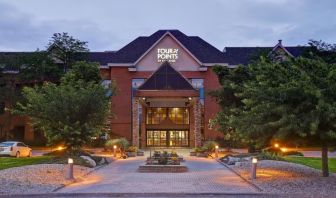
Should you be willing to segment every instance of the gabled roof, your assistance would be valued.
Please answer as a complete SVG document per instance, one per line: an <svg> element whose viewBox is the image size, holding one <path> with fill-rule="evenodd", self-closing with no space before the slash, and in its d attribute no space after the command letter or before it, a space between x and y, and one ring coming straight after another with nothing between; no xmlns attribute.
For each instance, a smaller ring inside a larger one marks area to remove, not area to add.
<svg viewBox="0 0 336 198"><path fill-rule="evenodd" d="M225 55L227 62L228 60L229 65L236 65L241 64L246 65L250 63L255 58L256 58L262 54L267 55L272 51L274 47L226 47L225 50ZM307 46L284 46L284 47L293 57L297 57L303 54L303 52L310 48Z"/></svg>
<svg viewBox="0 0 336 198"><path fill-rule="evenodd" d="M134 63L149 49L160 39L168 32L176 39L190 52L200 61L203 63L226 63L225 59L222 52L208 43L202 39L198 37L194 36L188 36L184 34L178 30L160 30L147 37L139 37L116 52L113 57L111 63Z"/></svg>
<svg viewBox="0 0 336 198"><path fill-rule="evenodd" d="M168 62L164 62L138 89L139 90L195 90L188 80L183 77L182 74L175 70Z"/></svg>

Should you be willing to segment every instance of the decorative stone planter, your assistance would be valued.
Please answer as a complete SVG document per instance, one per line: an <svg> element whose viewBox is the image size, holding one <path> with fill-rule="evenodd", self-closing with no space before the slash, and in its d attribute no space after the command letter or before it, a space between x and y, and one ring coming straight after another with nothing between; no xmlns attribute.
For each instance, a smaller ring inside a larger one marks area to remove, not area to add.
<svg viewBox="0 0 336 198"><path fill-rule="evenodd" d="M142 151L137 151L137 156L144 156L144 152Z"/></svg>
<svg viewBox="0 0 336 198"><path fill-rule="evenodd" d="M142 173L178 173L187 172L188 170L188 168L184 165L141 165L140 167L139 165L138 171Z"/></svg>
<svg viewBox="0 0 336 198"><path fill-rule="evenodd" d="M203 152L201 153L197 153L197 157L208 157L209 152L208 154L208 152Z"/></svg>
<svg viewBox="0 0 336 198"><path fill-rule="evenodd" d="M129 157L136 157L137 155L137 153L135 152L126 152L126 155Z"/></svg>
<svg viewBox="0 0 336 198"><path fill-rule="evenodd" d="M192 151L191 153L190 151L190 156L196 156L197 154L197 152Z"/></svg>

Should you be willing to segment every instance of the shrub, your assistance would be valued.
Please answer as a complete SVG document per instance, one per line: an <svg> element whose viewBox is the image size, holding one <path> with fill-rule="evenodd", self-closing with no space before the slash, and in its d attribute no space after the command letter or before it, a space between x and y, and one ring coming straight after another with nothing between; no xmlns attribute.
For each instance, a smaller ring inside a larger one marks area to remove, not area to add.
<svg viewBox="0 0 336 198"><path fill-rule="evenodd" d="M287 151L289 152L284 152L283 155L286 156L302 156L303 157L304 156L303 153L302 153L298 151Z"/></svg>
<svg viewBox="0 0 336 198"><path fill-rule="evenodd" d="M123 138L118 138L120 139L115 139L109 140L105 143L105 147L108 149L111 149L112 150L114 145L115 145L122 150L125 151L126 149L129 145L129 143L127 139Z"/></svg>
<svg viewBox="0 0 336 198"><path fill-rule="evenodd" d="M211 152L215 151L215 148L217 144L218 146L217 142L213 141L206 141L203 146L202 148L204 151L208 151Z"/></svg>
<svg viewBox="0 0 336 198"><path fill-rule="evenodd" d="M131 146L127 148L126 151L129 152L137 152L138 148L135 146Z"/></svg>
<svg viewBox="0 0 336 198"><path fill-rule="evenodd" d="M276 153L266 152L265 151L261 152L258 156L258 158L261 160L276 160L280 161L284 160L281 155L280 155Z"/></svg>
<svg viewBox="0 0 336 198"><path fill-rule="evenodd" d="M173 157L177 158L178 156L178 155L175 151L171 151L170 157L171 155L172 159Z"/></svg>

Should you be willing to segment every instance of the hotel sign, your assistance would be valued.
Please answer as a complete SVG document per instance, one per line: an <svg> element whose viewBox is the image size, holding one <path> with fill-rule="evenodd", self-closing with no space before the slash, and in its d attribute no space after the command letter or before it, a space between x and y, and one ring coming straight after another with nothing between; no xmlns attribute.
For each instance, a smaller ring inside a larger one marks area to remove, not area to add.
<svg viewBox="0 0 336 198"><path fill-rule="evenodd" d="M160 62L166 62L164 61L172 62L176 62L176 61L178 58L178 54L179 50L174 48L158 48L157 51L157 61Z"/></svg>

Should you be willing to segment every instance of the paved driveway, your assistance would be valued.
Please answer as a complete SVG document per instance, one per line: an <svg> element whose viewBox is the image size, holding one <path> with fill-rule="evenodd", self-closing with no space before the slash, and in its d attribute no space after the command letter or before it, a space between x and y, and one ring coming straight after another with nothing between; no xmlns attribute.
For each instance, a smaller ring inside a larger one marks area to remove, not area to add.
<svg viewBox="0 0 336 198"><path fill-rule="evenodd" d="M56 192L59 193L254 193L258 192L254 188L220 164L214 160L191 157L186 158L186 163L190 171L186 173L138 173L137 169L140 164L144 163L145 157L138 158L129 158L125 160L118 160L99 170L91 174L80 182L70 185Z"/></svg>

